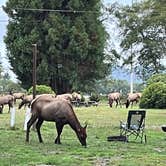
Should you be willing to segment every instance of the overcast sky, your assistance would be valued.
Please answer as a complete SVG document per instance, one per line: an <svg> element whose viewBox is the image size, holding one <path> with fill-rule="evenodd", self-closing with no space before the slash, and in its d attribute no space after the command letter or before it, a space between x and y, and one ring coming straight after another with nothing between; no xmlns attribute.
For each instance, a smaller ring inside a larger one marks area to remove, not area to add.
<svg viewBox="0 0 166 166"><path fill-rule="evenodd" d="M8 21L8 18L4 11L2 9L2 5L6 5L4 4L8 1L6 0L0 0L0 60L2 63L3 69L4 67L5 72L8 72L13 80L15 80L15 76L11 70L9 69L11 68L8 62L6 55L5 45L3 40L4 38L5 33L6 35L6 25L8 24L7 19ZM118 4L119 3L127 4L131 4L132 0L118 0ZM109 4L116 2L117 2L117 0L103 0L103 1L106 5ZM107 25L108 27L110 26L108 25ZM108 28L107 28L108 30L110 29Z"/></svg>

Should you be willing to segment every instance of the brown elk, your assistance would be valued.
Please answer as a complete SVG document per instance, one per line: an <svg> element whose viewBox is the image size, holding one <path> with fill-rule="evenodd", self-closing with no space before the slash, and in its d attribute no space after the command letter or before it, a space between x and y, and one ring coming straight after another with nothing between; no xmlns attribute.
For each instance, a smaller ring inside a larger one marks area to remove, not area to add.
<svg viewBox="0 0 166 166"><path fill-rule="evenodd" d="M39 140L39 142L43 142L40 131L40 128L44 120L47 121L51 121L56 123L56 127L58 136L57 136L55 140L55 144L61 144L60 138L64 125L69 124L70 126L75 132L80 142L83 146L86 146L86 136L87 138L86 131L86 126L82 128L75 114L72 106L70 103L63 99L58 99L54 98L54 99L47 96L42 96L32 101L31 107L31 111L32 115L30 119L27 124L26 139L27 142L29 142L29 134L30 128L34 122L38 119L37 124L36 122L36 127Z"/></svg>
<svg viewBox="0 0 166 166"><path fill-rule="evenodd" d="M25 95L24 93L15 93L11 94L14 96L14 101L16 104L16 100L19 99L23 100L23 99Z"/></svg>
<svg viewBox="0 0 166 166"><path fill-rule="evenodd" d="M33 99L33 95L28 95L24 96L20 104L19 105L18 109L21 109L24 104L26 106L27 104L30 108L30 104Z"/></svg>
<svg viewBox="0 0 166 166"><path fill-rule="evenodd" d="M138 103L138 102L141 97L141 93L129 93L127 99L126 104L126 108L128 108L131 102L131 106L133 106L134 102Z"/></svg>
<svg viewBox="0 0 166 166"><path fill-rule="evenodd" d="M64 94L58 95L57 94L56 99L65 99L71 102L73 99L72 94L66 93Z"/></svg>
<svg viewBox="0 0 166 166"><path fill-rule="evenodd" d="M33 99L33 95L27 95L25 96L24 96L22 101L19 105L18 109L21 109L24 104L26 106L27 104L29 108L30 106L30 105ZM47 96L45 95L55 98L55 95L53 94L42 94L40 95L36 95L36 99L37 98L41 96Z"/></svg>
<svg viewBox="0 0 166 166"><path fill-rule="evenodd" d="M109 103L110 107L112 107L114 100L116 103L116 107L119 105L117 104L121 105L120 99L121 95L119 92L115 92L113 93L109 93L108 96Z"/></svg>
<svg viewBox="0 0 166 166"><path fill-rule="evenodd" d="M82 98L81 94L79 93L81 92L76 93L78 92L73 92L72 95L73 100L80 102Z"/></svg>
<svg viewBox="0 0 166 166"><path fill-rule="evenodd" d="M4 96L0 96L0 106L1 106L0 110L1 108L0 113L4 112L3 111L3 109L4 105L8 105L9 107L9 109L8 114L10 110L10 108L14 106L14 97L11 95L6 95Z"/></svg>

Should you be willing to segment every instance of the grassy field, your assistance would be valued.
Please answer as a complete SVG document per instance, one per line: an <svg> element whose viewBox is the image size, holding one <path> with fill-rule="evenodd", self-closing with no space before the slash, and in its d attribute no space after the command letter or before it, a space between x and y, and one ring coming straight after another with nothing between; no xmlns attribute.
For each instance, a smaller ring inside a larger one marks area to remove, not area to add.
<svg viewBox="0 0 166 166"><path fill-rule="evenodd" d="M56 135L55 124L51 122L45 122L42 127L41 130L44 142L42 144L38 142L37 134L34 130L30 132L30 143L25 143L25 132L23 129L25 110L16 110L16 122L14 131L10 129L10 114L7 113L8 108L6 106L4 113L0 115L0 166L13 166L17 165L24 166L44 166L48 165L65 166L73 166L77 165L84 166L105 166L109 165L118 166L166 166L166 133L161 131L161 125L166 124L166 109L162 110L147 110L146 121L147 144L141 144L140 140L132 141L131 139L129 143L119 142L108 142L106 137L110 136L119 135L119 120L126 121L127 115L129 109L121 108L109 108L108 105L100 105L97 107L88 107L74 108L76 114L82 125L86 122L88 123L87 132L87 149L81 146L74 132L69 126L65 126L61 138L62 145L55 145L54 140ZM137 107L132 109L138 109Z"/></svg>

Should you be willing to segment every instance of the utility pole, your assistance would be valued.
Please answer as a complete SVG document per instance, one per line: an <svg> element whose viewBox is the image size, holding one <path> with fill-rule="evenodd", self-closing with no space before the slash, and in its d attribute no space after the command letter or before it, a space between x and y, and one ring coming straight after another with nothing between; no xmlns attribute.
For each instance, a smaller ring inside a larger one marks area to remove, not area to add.
<svg viewBox="0 0 166 166"><path fill-rule="evenodd" d="M37 44L32 44L33 48L33 100L35 98L36 94L36 66L37 52Z"/></svg>
<svg viewBox="0 0 166 166"><path fill-rule="evenodd" d="M131 65L130 78L130 93L133 93L133 73L134 75L133 70L133 60L132 47L132 43L131 46Z"/></svg>
<svg viewBox="0 0 166 166"><path fill-rule="evenodd" d="M133 93L133 74L134 76L133 69L133 56L132 43L131 45L131 63L130 76L130 93ZM133 0L132 0L132 4L131 7L133 7Z"/></svg>

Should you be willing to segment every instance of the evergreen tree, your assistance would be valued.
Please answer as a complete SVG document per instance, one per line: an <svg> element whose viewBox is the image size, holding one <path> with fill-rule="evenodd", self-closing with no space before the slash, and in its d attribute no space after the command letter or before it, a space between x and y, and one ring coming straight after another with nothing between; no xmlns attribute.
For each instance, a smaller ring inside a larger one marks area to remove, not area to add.
<svg viewBox="0 0 166 166"><path fill-rule="evenodd" d="M37 63L37 83L51 86L57 93L63 93L71 90L72 89L84 91L89 88L86 86L92 86L96 79L103 78L107 73L107 66L103 61L105 58L104 51L105 42L107 38L107 34L100 20L101 12L101 5L100 0L93 0L89 1L79 0L51 0L47 1L41 0L34 0L30 1L20 0L9 0L4 8L10 19L7 29L7 34L5 38L5 42L7 47L7 55L8 57L14 72L22 83L22 86L27 89L31 86L32 82L32 44L37 43L38 48ZM42 9L40 10L33 10L35 9Z"/></svg>

